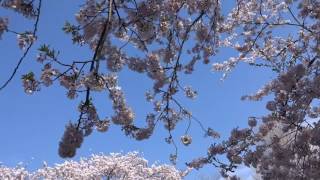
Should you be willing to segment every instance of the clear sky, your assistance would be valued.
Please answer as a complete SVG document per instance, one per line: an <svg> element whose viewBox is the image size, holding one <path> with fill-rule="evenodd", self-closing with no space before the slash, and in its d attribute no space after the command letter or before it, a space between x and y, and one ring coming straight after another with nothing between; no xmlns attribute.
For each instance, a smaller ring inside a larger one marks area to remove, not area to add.
<svg viewBox="0 0 320 180"><path fill-rule="evenodd" d="M65 61L87 59L92 57L92 52L85 47L79 47L72 45L70 36L65 34L61 29L66 20L74 21L74 15L79 8L80 1L43 1L43 8L39 26L39 39L28 56L23 63L16 76L6 89L0 92L0 141L1 145L0 152L0 162L8 166L14 166L22 161L30 170L41 167L43 160L50 165L64 161L57 155L58 143L64 131L64 126L70 121L76 122L78 116L77 107L80 100L85 97L81 94L77 100L70 100L66 98L66 90L57 84L47 88L43 87L41 91L30 96L24 93L20 77L31 70L37 72L41 71L42 65L36 62L36 50L41 44L45 43L56 49L61 51L59 58ZM191 84L199 93L197 100L187 100L180 98L183 105L192 110L194 116L202 122L206 127L210 127L222 134L222 139L227 137L233 127L246 127L248 117L253 115L260 116L266 113L263 102L251 102L239 100L242 95L254 93L265 83L271 80L273 76L267 69L251 67L245 64L240 64L224 81L220 81L221 73L215 73L211 71L211 65L203 65L199 62L193 75L183 75L182 82L187 85ZM138 142L125 136L119 127L112 125L109 131L105 133L95 132L86 139L74 159L88 156L93 153L100 153L138 151L142 152L145 158L152 162L168 163L168 155L174 151L173 147L165 143L164 138L168 136L161 124L149 140ZM129 104L136 112L136 121L143 121L146 114L151 109L151 105L144 101L144 92L151 88L151 83L145 76L129 72L125 70L120 74L120 84L123 88ZM203 138L203 133L197 124L193 122L190 132L193 138L193 143L186 148L178 141L187 125L187 120L179 124L174 133L179 150L178 167L183 168L185 162L206 154L208 146L216 141L208 138ZM18 48L16 36L7 32L0 41L0 80L1 84L8 78L22 53ZM6 16L10 18L9 28L20 31L33 27L29 21L16 14L1 8L0 17ZM101 117L112 115L109 100L106 93L94 94L94 101ZM216 172L211 165L197 172L192 172L188 179L197 179L201 176L216 177ZM226 60L230 53L224 49L217 57L213 57L211 62ZM223 4L227 9L232 5Z"/></svg>

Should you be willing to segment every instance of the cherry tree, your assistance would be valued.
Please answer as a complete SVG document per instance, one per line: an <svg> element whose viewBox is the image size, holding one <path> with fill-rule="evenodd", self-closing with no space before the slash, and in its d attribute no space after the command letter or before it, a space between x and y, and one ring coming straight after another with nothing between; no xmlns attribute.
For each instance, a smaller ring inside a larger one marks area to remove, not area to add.
<svg viewBox="0 0 320 180"><path fill-rule="evenodd" d="M45 162L44 167L32 172L27 171L24 167L20 166L13 168L9 168L4 166L0 167L0 179L18 179L22 180L26 179L30 180L47 179L117 179L123 179L134 180L139 179L162 180L160 179L177 180L182 179L189 171L181 172L179 171L172 166L166 165L155 165L148 166L148 162L137 153L133 152L125 155L118 154L102 155L93 155L87 159L82 159L78 162L74 161L66 161L61 164L57 164L53 167L49 167Z"/></svg>
<svg viewBox="0 0 320 180"><path fill-rule="evenodd" d="M267 102L266 107L271 114L261 117L250 117L248 121L249 128L232 130L230 138L223 143L213 145L209 148L207 157L198 159L192 162L192 165L198 168L215 158L217 154L226 154L230 162L228 168L223 170L222 174L243 163L247 166L255 167L263 179L316 179L320 177L319 170L319 125L318 112L319 86L319 75L318 75L320 47L319 38L320 22L319 1L238 1L237 5L226 18L222 26L230 35L221 43L225 46L230 47L239 52L239 57L233 57L222 63L215 63L213 66L215 70L224 71L225 75L238 63L243 61L255 66L266 66L278 73L277 77L254 94L243 96L243 100L259 100L271 94L274 100Z"/></svg>
<svg viewBox="0 0 320 180"><path fill-rule="evenodd" d="M42 68L42 73L38 75L32 72L26 74L21 78L26 94L32 94L55 83L59 83L66 91L67 99L83 99L78 107L79 118L66 125L65 131L59 145L59 155L64 158L73 157L85 138L95 130L105 132L111 124L120 126L125 135L137 140L147 140L159 124L163 124L168 132L166 142L173 145L176 151L169 157L174 164L177 157L177 146L172 134L177 124L186 119L197 122L206 136L218 138L219 134L213 128L206 128L176 98L183 93L186 98L196 99L198 93L192 86L181 81L181 75L192 74L197 63L212 64L213 71L223 71L223 80L241 62L256 67L268 67L278 76L252 95L244 95L241 99L258 101L267 96L274 98L265 105L270 114L259 117L248 117L248 127L243 129L235 128L228 139L220 143L213 143L208 149L208 154L186 164L192 168L198 169L209 163L221 169L221 174L226 177L241 164L256 168L263 179L317 179L320 175L318 170L320 166L320 132L318 99L320 95L319 87L320 77L318 72L320 52L320 2L316 0L237 0L229 13L222 12L223 2L219 0L85 0L76 16L76 24L66 22L63 28L64 32L70 35L74 44L80 46L88 45L92 51L92 58L72 61L59 59L58 51L46 44L40 46L37 60ZM33 31L17 32L10 28L10 19L0 16L0 37L7 33L17 34L19 48L24 52L13 72L0 88L3 91L14 77L20 65L37 39L38 22L41 18L41 8L42 0L2 0L2 7L13 10L34 22ZM135 124L135 114L132 107L127 104L125 96L118 82L119 73L126 67L131 71L145 75L154 83L146 93L146 100L154 105L154 111L146 114L146 122L144 127L140 127ZM94 101L93 92L107 93L113 105L113 114L101 119ZM223 47L237 52L239 56L231 57L223 62L211 62ZM185 135L181 136L181 142L186 146L193 142L187 130ZM140 55L129 53L131 48L135 49ZM226 162L218 157L226 155ZM187 54L188 58L181 58Z"/></svg>

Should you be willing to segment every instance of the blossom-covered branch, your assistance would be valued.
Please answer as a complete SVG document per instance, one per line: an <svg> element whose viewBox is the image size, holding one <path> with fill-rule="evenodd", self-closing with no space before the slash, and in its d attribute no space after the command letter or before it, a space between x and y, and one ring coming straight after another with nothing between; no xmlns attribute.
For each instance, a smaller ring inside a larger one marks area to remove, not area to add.
<svg viewBox="0 0 320 180"><path fill-rule="evenodd" d="M38 29L38 25L41 13L41 8L42 0L39 0L37 9L35 11L33 5L33 1L29 2L25 2L22 0L18 0L14 1L10 0L5 0L1 5L8 8L13 9L18 12L29 18L35 18L35 20L34 27L32 32L19 33L18 35L19 47L24 50L23 54L18 61L18 62L13 71L9 77L7 81L0 86L0 91L6 87L10 82L13 78L17 72L21 64L26 57L31 48L32 47L37 36L36 35ZM0 18L0 38L3 31L8 31L7 24L8 24L7 19Z"/></svg>

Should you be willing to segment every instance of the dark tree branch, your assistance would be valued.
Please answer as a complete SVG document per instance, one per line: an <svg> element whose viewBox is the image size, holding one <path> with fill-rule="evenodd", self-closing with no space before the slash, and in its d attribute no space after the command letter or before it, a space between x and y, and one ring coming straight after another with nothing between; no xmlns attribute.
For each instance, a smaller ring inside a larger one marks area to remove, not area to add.
<svg viewBox="0 0 320 180"><path fill-rule="evenodd" d="M111 20L112 14L112 4L113 0L109 0L109 10L108 17L106 21L102 31L96 48L91 62L90 68L90 72L94 72L94 71L98 72L98 66L97 64L96 69L94 67L96 60L98 65L99 62L99 60L98 59L100 55L102 48L103 50L103 45L105 41ZM90 91L91 93L90 87L87 87L86 91L86 95L84 105L82 106L81 107L80 113L78 121L77 128L78 130L80 127L82 118L84 114L82 111L84 106L90 105L89 104L90 100Z"/></svg>

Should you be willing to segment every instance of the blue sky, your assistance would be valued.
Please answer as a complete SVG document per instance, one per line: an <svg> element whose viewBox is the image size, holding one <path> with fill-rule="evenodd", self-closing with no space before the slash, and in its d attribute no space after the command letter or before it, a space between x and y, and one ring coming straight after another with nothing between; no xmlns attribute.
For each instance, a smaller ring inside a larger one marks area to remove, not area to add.
<svg viewBox="0 0 320 180"><path fill-rule="evenodd" d="M74 21L74 15L79 8L80 2L70 1L43 1L43 8L39 26L39 39L28 56L23 63L16 76L6 89L0 92L0 141L1 145L0 152L0 162L8 166L14 166L21 161L31 170L40 167L45 160L50 165L64 161L57 154L58 143L63 133L65 125L70 121L75 121L78 116L77 108L79 101L85 96L81 94L77 100L67 100L65 89L56 84L48 88L43 87L41 91L30 96L24 93L20 79L21 75L31 71L39 72L43 66L36 62L36 49L43 43L49 44L56 49L61 51L60 59L67 61L71 60L88 59L93 55L86 47L79 47L72 45L70 37L62 32L61 28L66 20ZM260 116L266 113L263 102L251 102L239 100L242 95L254 93L265 83L272 79L273 74L267 69L251 67L245 64L241 64L223 81L219 80L223 74L211 72L211 65L203 65L199 63L196 67L194 74L181 77L184 84L193 86L199 93L198 98L193 101L180 98L182 103L188 108L192 110L194 116L202 122L206 127L210 127L222 134L222 139L228 137L232 128L246 126L248 117L253 115ZM86 138L75 159L95 153L100 153L138 151L142 152L145 158L152 162L168 163L168 155L174 151L172 146L165 143L164 138L168 136L160 124L159 128L149 140L138 142L124 136L119 127L113 125L107 133L96 132ZM151 88L151 82L143 75L123 71L120 75L120 84L125 91L128 103L134 110L136 114L136 121L144 121L144 117L152 107L144 99L144 92ZM214 140L203 137L203 133L197 124L193 122L190 132L193 138L193 142L190 146L186 147L179 143L179 139L187 125L187 120L178 126L174 134L178 143L179 152L178 167L183 168L185 162L206 154L206 149ZM0 43L0 83L4 82L9 76L22 53L18 48L16 35L5 33ZM10 11L0 9L0 17L6 16L10 18L10 29L21 31L32 27L29 21ZM101 117L112 115L109 100L106 93L95 94L93 99ZM201 176L216 176L216 172L213 167L209 166L201 170L191 173L188 179L197 179ZM231 53L224 49L217 57L213 57L211 62L226 60Z"/></svg>

